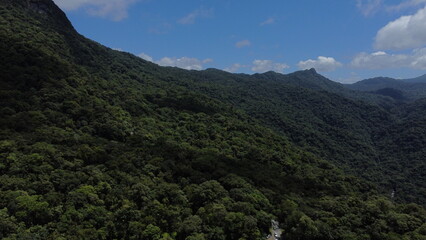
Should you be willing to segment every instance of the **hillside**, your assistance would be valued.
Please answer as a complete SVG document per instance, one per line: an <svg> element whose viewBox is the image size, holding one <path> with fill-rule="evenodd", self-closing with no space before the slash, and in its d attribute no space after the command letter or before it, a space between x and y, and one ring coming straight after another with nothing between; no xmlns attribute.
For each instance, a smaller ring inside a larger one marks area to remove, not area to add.
<svg viewBox="0 0 426 240"><path fill-rule="evenodd" d="M337 92L332 89L339 89L340 84L331 81L311 70L298 72L286 75L271 73L249 75L243 74L234 74L212 69L190 72L175 68L167 68L168 72L160 70L150 73L157 77L208 96L217 100L231 105L237 109L242 110L263 125L275 131L300 147L335 164L348 173L360 176L379 185L381 193L390 194L395 188L404 189L404 194L396 194L397 201L416 202L424 205L426 202L423 196L426 189L425 182L420 179L412 178L411 171L403 171L399 168L393 168L394 164L406 166L408 162L416 164L410 166L424 166L425 162L421 154L413 155L408 159L393 156L389 155L389 148L381 143L395 140L396 135L386 135L387 132L402 122L408 123L397 113L402 109L409 107L411 103L404 104L387 101L386 106L378 105L374 96L370 98L371 93L362 93L357 97L344 97L348 93L355 96L358 92L345 90ZM364 100L358 100L360 95Z"/></svg>
<svg viewBox="0 0 426 240"><path fill-rule="evenodd" d="M0 100L0 239L185 239L265 239L272 218L281 222L285 239L419 239L426 237L426 211L421 205L400 203L379 194L374 184L346 173L342 170L353 166L352 159L361 161L364 157L351 156L359 149L369 148L372 140L363 138L373 131L364 126L386 126L394 123L391 115L380 107L344 98L340 95L246 75L234 75L215 70L191 71L160 67L129 54L111 50L77 34L61 10L50 0L0 0ZM418 107L413 105L413 111L397 113L408 119L415 118ZM340 157L333 161L333 157L348 153L350 161ZM338 154L333 153L344 142Z"/></svg>
<svg viewBox="0 0 426 240"><path fill-rule="evenodd" d="M382 91L386 89L391 89L394 91L398 91L400 92L395 99L395 100L404 102L424 98L426 97L426 80L425 76L419 76L421 77L411 79L407 79L397 80L398 79L380 77L363 80L353 84L344 85L349 89L367 92L373 92L377 94L391 97L394 96L393 94L389 95L389 91Z"/></svg>
<svg viewBox="0 0 426 240"><path fill-rule="evenodd" d="M377 145L383 150L379 160L383 165L387 165L388 169L392 169L396 172L400 172L407 176L405 178L389 173L387 173L395 177L390 181L401 195L407 196L408 201L423 202L426 197L426 192L424 190L426 182L425 159L426 153L425 149L426 141L426 118L424 114L426 109L426 99L420 99L410 104L404 105L396 109L399 120L377 135L378 140ZM422 189L418 195L412 195L411 189ZM405 181L405 185L397 184Z"/></svg>
<svg viewBox="0 0 426 240"><path fill-rule="evenodd" d="M371 103L387 108L391 106L395 103L394 99L383 95L379 95L362 92L361 91L348 89L345 85L331 80L317 73L315 69L310 69L296 72L284 75L278 73L270 72L262 74L254 74L255 79L265 79L279 82L295 86L301 88L307 88L313 90L320 91L324 91L332 93L354 100L359 100Z"/></svg>
<svg viewBox="0 0 426 240"><path fill-rule="evenodd" d="M407 79L402 80L405 82L416 83L426 83L426 74L423 75L415 78Z"/></svg>

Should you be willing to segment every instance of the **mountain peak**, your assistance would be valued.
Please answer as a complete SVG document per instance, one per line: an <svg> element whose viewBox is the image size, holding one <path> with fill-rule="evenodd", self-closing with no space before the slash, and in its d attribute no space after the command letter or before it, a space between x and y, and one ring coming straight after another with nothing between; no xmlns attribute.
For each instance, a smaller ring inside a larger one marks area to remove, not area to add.
<svg viewBox="0 0 426 240"><path fill-rule="evenodd" d="M23 8L28 10L39 15L40 17L44 18L48 21L56 24L62 30L66 29L67 30L72 29L74 32L74 29L71 23L68 19L63 11L51 0L0 0L1 4L11 5L17 7Z"/></svg>
<svg viewBox="0 0 426 240"><path fill-rule="evenodd" d="M291 73L288 75L301 76L308 76L310 77L314 76L318 77L319 76L324 77L318 73L315 68L310 68L312 69L301 70Z"/></svg>

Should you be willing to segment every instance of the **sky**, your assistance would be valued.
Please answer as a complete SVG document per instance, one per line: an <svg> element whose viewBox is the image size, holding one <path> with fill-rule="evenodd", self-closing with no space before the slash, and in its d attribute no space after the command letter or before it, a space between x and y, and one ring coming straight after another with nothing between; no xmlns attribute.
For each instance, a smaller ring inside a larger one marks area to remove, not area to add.
<svg viewBox="0 0 426 240"><path fill-rule="evenodd" d="M426 0L179 0L53 0L65 12L77 31L87 37L113 49L128 52L163 66L174 66L186 69L195 70L214 68L237 73L259 73L270 71L285 73L314 68L321 74L335 81L349 83L368 78L382 76L397 78L411 78L426 74Z"/></svg>

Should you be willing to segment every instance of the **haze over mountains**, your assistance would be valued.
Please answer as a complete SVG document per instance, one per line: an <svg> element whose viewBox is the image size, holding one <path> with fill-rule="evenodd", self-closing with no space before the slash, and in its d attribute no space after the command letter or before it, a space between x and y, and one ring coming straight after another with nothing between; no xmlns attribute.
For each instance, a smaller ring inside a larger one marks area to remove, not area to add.
<svg viewBox="0 0 426 240"><path fill-rule="evenodd" d="M426 114L426 101L418 87L416 93L388 84L398 80L384 79L378 89L352 90L354 86L368 85L368 80L349 86L336 83L320 75L313 69L284 75L273 72L261 74L233 74L215 69L192 71L169 67L162 67L130 54L109 49L78 34L61 10L50 0L0 0L0 159L0 239L152 239L203 240L266 239L272 219L278 220L285 239L424 239L426 235ZM400 91L403 98L377 92L382 89ZM421 77L406 84L421 84Z"/></svg>

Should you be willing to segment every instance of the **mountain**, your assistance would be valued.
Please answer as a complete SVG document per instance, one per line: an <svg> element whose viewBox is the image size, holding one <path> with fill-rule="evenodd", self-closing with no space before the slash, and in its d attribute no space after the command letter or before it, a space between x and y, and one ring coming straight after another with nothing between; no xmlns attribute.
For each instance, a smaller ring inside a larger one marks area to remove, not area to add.
<svg viewBox="0 0 426 240"><path fill-rule="evenodd" d="M406 79L402 80L405 82L414 83L426 83L426 74L421 76L420 76L416 78Z"/></svg>
<svg viewBox="0 0 426 240"><path fill-rule="evenodd" d="M426 145L426 118L424 114L426 107L426 103L425 98L414 102L399 109L399 120L387 128L378 133L378 137L376 143L379 148L383 149L377 161L382 165L388 166L382 169L386 174L395 177L389 181L397 193L401 195L408 196L407 201L422 202L426 195L424 189L426 181L426 170L425 161L426 151L424 146ZM412 189L423 189L414 195ZM391 172L399 172L404 174L395 174ZM399 182L406 182L402 185L397 183ZM400 178L404 175L407 177ZM391 169L394 171L389 171Z"/></svg>
<svg viewBox="0 0 426 240"><path fill-rule="evenodd" d="M346 98L354 100L359 100L379 105L386 108L392 106L395 102L393 98L382 95L373 94L356 91L349 89L343 84L335 82L317 73L315 69L310 69L296 72L284 75L279 73L272 72L268 72L263 74L255 74L254 77L258 79L264 79L268 80L277 81L298 87L311 89L318 91L324 91L337 94Z"/></svg>
<svg viewBox="0 0 426 240"><path fill-rule="evenodd" d="M380 156L375 133L382 133L383 145L389 139L397 143L398 134L384 130L402 121L416 121L423 103L417 102L405 111L397 107L391 112L379 106L310 87L297 86L293 83L270 79L266 76L227 73L217 70L191 71L159 66L127 53L111 50L78 34L60 10L49 0L0 0L0 134L0 239L208 239L265 239L272 219L279 220L285 239L423 239L426 234L426 211L423 206L413 203L407 204L397 188L394 199L380 193L388 188L360 173L370 165L370 157ZM375 174L385 182L396 173L387 164L378 166ZM393 185L400 185L410 172L403 172ZM422 183L410 178L410 182L421 193ZM421 195L413 191L408 194L422 203ZM418 152L410 162L420 163L417 158L423 152ZM297 73L318 76L313 71ZM418 176L422 176L421 168L416 168ZM422 134L416 142L421 146ZM410 140L411 129L405 135ZM410 150L403 148L401 154Z"/></svg>
<svg viewBox="0 0 426 240"><path fill-rule="evenodd" d="M386 91L386 89L394 89L391 91L399 91L396 100L400 101L405 100L410 101L426 97L426 74L417 78L403 80L399 80L391 78L380 77L363 80L353 84L344 85L348 88L354 90L368 92L372 92L378 94L392 97L394 94L388 95L389 91Z"/></svg>
<svg viewBox="0 0 426 240"><path fill-rule="evenodd" d="M258 79L262 79L275 80L282 81L288 84L292 84L292 85L315 90L323 90L331 92L340 92L346 89L339 83L334 82L328 79L317 73L315 69L312 69L300 71L292 73L285 75L273 72L269 72L262 74L255 74L252 76Z"/></svg>
<svg viewBox="0 0 426 240"><path fill-rule="evenodd" d="M174 72L164 78L181 86L207 95L221 102L225 102L246 113L257 120L264 126L274 130L305 150L332 162L348 173L360 176L379 185L381 193L391 193L395 188L404 189L404 193L394 195L398 201L414 201L425 205L423 194L426 190L425 182L418 179L412 179L412 172L416 169L401 171L401 167L395 168L394 165L407 166L409 162L416 166L426 165L420 154L411 155L411 159L397 158L388 154L389 148L385 145L378 144L388 141L394 141L389 137L397 137L384 134L398 124L405 121L397 113L411 104L397 104L393 101L389 101L386 108L379 106L373 101L362 101L344 97L343 91L339 93L334 93L324 88L318 91L319 86L314 88L316 79L321 79L331 85L333 82L312 71L302 71L286 75L275 73L270 73L250 75L242 74L236 75L217 70L195 71L191 72L170 68ZM305 87L304 85L296 86L293 82L298 82L299 76L312 83ZM297 78L290 81L286 78ZM365 96L373 94L365 92Z"/></svg>
<svg viewBox="0 0 426 240"><path fill-rule="evenodd" d="M374 91L371 92L371 93L379 95L391 97L393 99L397 101L403 102L407 99L403 91L392 88L384 88Z"/></svg>

